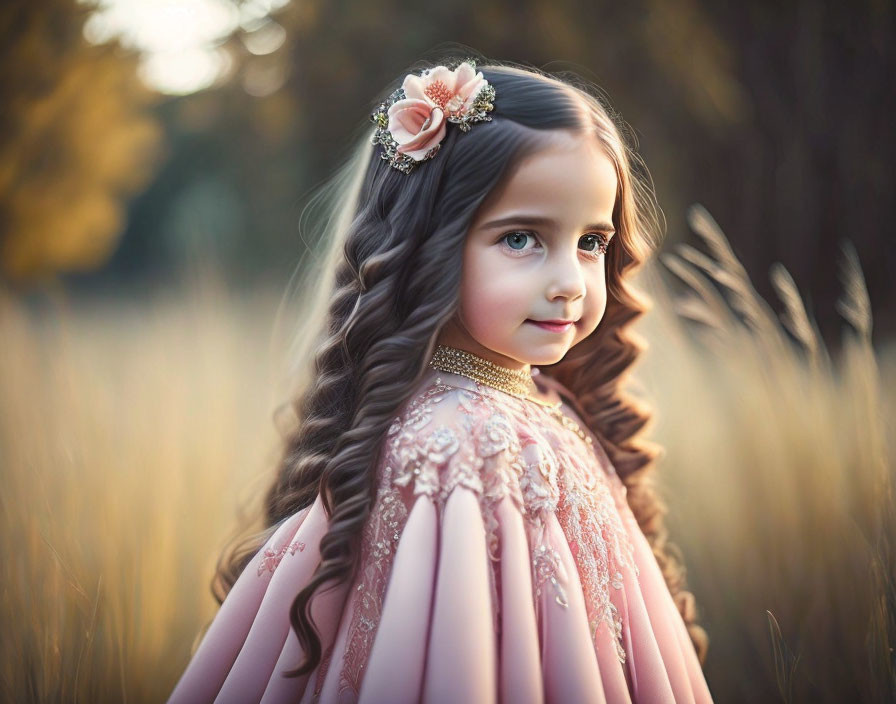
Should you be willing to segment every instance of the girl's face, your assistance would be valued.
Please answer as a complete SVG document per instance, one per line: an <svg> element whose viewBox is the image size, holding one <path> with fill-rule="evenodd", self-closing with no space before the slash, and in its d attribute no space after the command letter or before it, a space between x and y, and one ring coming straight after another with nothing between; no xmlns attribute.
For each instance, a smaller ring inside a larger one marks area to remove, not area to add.
<svg viewBox="0 0 896 704"><path fill-rule="evenodd" d="M522 370L527 365L548 365L560 361L567 351L594 331L606 310L605 246L614 235L612 216L618 183L614 166L594 138L585 139L564 131L555 131L546 146L522 160L480 206L468 232L464 248L459 311L440 332L438 342L470 351L505 367ZM551 329L535 321L573 321Z"/></svg>

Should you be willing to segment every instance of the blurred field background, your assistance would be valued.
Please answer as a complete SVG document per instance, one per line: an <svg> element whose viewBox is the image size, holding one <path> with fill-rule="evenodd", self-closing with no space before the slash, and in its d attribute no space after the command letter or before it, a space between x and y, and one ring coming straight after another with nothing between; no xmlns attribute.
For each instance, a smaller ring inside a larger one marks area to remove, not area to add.
<svg viewBox="0 0 896 704"><path fill-rule="evenodd" d="M650 437L667 448L657 476L667 498L670 538L681 547L701 619L711 638L705 674L717 701L887 702L896 699L896 521L893 500L893 428L896 409L896 248L892 245L894 8L880 3L723 6L699 0L639 0L627 4L554 2L404 3L305 0L43 1L5 3L0 10L2 93L0 152L0 523L3 552L0 609L0 694L4 701L164 701L185 666L194 637L216 608L208 584L222 544L249 519L277 453L276 406L284 401L289 342L302 315L302 296L289 296L292 275L312 263L316 231L298 225L309 196L359 134L376 94L416 60L465 45L490 57L579 72L599 85L635 131L667 219L665 249L641 277L656 306L637 328L650 345L636 369L639 389L658 409Z"/></svg>

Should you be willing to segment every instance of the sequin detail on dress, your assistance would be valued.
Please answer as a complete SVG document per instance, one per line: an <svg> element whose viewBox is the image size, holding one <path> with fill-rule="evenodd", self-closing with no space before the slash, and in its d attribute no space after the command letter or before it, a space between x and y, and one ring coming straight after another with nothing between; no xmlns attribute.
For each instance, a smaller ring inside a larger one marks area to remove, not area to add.
<svg viewBox="0 0 896 704"><path fill-rule="evenodd" d="M500 630L498 593L500 541L497 505L507 496L523 517L530 540L533 595L537 615L543 607L540 596L549 588L553 605L567 609L569 583L557 551L546 536L545 519L555 514L565 536L581 582L593 643L599 626L605 623L615 640L618 661L625 662L622 618L611 600L610 590L620 590L623 567L638 576L631 545L609 484L619 481L611 467L603 471L591 440L572 419L564 422L548 409L477 383L475 391L436 380L414 398L388 428L379 467L378 492L364 531L360 573L352 596L355 606L338 690L358 693L381 614L385 593L394 556L411 508L418 497L429 496L441 516L451 492L463 486L477 495L484 523L489 556L494 626Z"/></svg>
<svg viewBox="0 0 896 704"><path fill-rule="evenodd" d="M564 608L568 608L568 601L565 591L558 581L556 576L559 568L559 555L555 549L546 545L541 545L534 550L533 563L536 575L535 592L536 597L541 595L543 585L547 580L552 584L555 591L555 601Z"/></svg>
<svg viewBox="0 0 896 704"><path fill-rule="evenodd" d="M267 570L273 573L287 552L293 555L298 551L302 551L306 548L305 543L295 540L292 544L282 546L276 553L271 547L265 550L262 558L259 563L257 574L260 576Z"/></svg>

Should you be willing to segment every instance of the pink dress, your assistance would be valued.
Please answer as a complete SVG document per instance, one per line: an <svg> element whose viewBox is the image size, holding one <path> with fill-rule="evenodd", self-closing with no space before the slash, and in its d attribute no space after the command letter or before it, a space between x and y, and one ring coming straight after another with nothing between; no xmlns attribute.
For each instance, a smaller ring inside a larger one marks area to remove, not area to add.
<svg viewBox="0 0 896 704"><path fill-rule="evenodd" d="M355 583L315 594L310 610L322 638L323 660L316 670L300 678L283 678L280 673L298 666L301 648L288 619L288 608L319 562L319 542L328 528L320 499L286 519L235 582L168 702L284 703L527 702L648 702L652 704L712 701L698 658L650 548L626 501L626 490L597 440L585 427L562 421L544 407L452 373L432 369L389 427L378 463L378 495L363 534L361 564ZM563 415L579 420L564 402Z"/></svg>

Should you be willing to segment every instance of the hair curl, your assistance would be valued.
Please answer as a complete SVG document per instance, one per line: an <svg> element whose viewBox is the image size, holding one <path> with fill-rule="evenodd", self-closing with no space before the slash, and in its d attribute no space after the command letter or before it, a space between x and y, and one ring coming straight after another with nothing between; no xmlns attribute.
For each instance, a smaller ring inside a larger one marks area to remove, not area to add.
<svg viewBox="0 0 896 704"><path fill-rule="evenodd" d="M309 614L312 595L327 582L339 585L356 577L361 535L375 497L375 464L388 426L426 370L440 330L457 308L464 238L477 208L516 162L544 144L544 130L568 130L597 139L617 169L618 189L612 220L617 233L607 256L607 309L597 329L557 363L539 368L574 393L582 418L599 439L628 491L628 502L652 549L702 662L708 647L707 633L697 624L693 594L685 590L685 571L679 548L668 542L663 517L667 510L650 477L660 447L636 436L651 418L651 408L622 391L624 376L646 346L628 327L649 308L649 302L627 279L656 250L662 229L648 171L635 151L632 134L595 87L572 75L551 75L531 67L480 61L478 68L497 91L493 119L465 133L449 128L438 155L406 175L389 166L369 145L372 130L368 131L325 193L338 195L328 209L329 255L312 287L329 307L311 305L311 321L319 323L317 338L303 333L304 351L296 355L301 367L314 351L313 367L289 403L297 416L289 429L281 431L283 444L275 478L264 500L264 529L223 552L211 587L219 604L265 541L287 517L312 504L319 492L329 520L328 532L320 543L321 561L308 584L294 597L289 616L306 658L289 676L308 675L321 662L321 641ZM393 84L370 109L395 89Z"/></svg>

